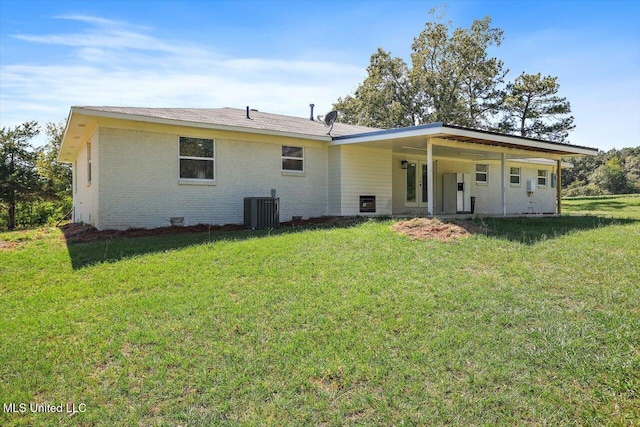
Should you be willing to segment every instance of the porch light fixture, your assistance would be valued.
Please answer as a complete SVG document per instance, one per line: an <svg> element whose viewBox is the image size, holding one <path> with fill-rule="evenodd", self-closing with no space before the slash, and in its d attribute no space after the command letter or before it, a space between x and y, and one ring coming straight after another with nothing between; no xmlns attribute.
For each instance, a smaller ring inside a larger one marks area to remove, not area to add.
<svg viewBox="0 0 640 427"><path fill-rule="evenodd" d="M401 163L401 168L404 169L408 169L408 161L406 160L402 160Z"/></svg>

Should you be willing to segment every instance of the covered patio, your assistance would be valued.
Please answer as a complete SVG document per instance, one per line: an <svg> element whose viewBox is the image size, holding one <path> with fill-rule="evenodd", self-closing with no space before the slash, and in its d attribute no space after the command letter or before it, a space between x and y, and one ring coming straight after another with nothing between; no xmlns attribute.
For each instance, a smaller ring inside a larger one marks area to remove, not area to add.
<svg viewBox="0 0 640 427"><path fill-rule="evenodd" d="M452 215L461 214L498 215L546 214L561 213L561 184L562 168L572 166L562 160L569 157L597 154L597 150L592 148L482 131L438 123L337 137L333 138L332 146L377 148L391 158L392 200L391 215Z"/></svg>

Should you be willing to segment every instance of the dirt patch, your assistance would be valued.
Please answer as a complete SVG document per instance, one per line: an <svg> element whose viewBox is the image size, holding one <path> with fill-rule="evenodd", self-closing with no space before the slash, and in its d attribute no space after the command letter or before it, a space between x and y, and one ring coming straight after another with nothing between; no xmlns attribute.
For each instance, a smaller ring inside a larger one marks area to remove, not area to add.
<svg viewBox="0 0 640 427"><path fill-rule="evenodd" d="M70 242L88 242L90 241L125 237L129 238L154 236L183 233L197 233L213 231L235 231L243 229L242 225L234 224L229 224L221 226L201 224L192 226L175 226L150 229L134 228L126 230L103 230L101 231L90 225L76 224L70 223L59 228L63 231L65 239Z"/></svg>
<svg viewBox="0 0 640 427"><path fill-rule="evenodd" d="M70 223L60 227L67 242L88 242L98 240L117 238L132 238L184 233L223 232L231 232L245 230L243 224L210 225L206 224L202 224L191 226L176 226L156 228L150 229L134 228L126 230L104 230L100 231L91 225L77 224ZM344 227L356 224L363 221L363 218L353 217L337 217L327 216L307 219L301 219L280 223L280 227L328 226Z"/></svg>
<svg viewBox="0 0 640 427"><path fill-rule="evenodd" d="M11 250L15 248L18 244L17 242L7 241L0 241L0 251L3 250Z"/></svg>
<svg viewBox="0 0 640 427"><path fill-rule="evenodd" d="M323 216L321 217L317 217L305 219L298 219L286 222L280 223L281 228L282 227L309 226L318 225L330 227L334 226L337 227L345 227L358 224L367 220L363 217L330 216Z"/></svg>
<svg viewBox="0 0 640 427"><path fill-rule="evenodd" d="M477 225L467 221L444 221L433 218L415 218L398 222L392 226L392 230L398 233L407 235L413 239L424 240L428 240L433 239L441 241L451 241L469 237L474 234L487 234L489 229Z"/></svg>

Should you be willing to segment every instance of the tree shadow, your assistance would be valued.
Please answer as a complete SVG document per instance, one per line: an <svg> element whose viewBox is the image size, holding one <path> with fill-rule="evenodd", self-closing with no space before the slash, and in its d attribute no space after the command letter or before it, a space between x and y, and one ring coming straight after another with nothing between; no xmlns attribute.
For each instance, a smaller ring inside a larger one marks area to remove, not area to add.
<svg viewBox="0 0 640 427"><path fill-rule="evenodd" d="M230 227L215 227L203 226L157 230L130 230L123 232L98 232L94 235L79 235L62 227L73 270L76 270L102 263L112 263L143 255L177 250L193 246L229 241L239 241L321 229L350 228L368 221L389 221L389 217L364 218L360 217L338 218L333 217L306 221L285 223L279 228L256 230L247 230L238 226ZM473 234L486 234L491 237L498 238L529 245L575 232L614 225L636 223L640 220L607 218L595 216L575 216L546 217L473 218L468 231ZM457 225L465 223L456 221Z"/></svg>
<svg viewBox="0 0 640 427"><path fill-rule="evenodd" d="M529 245L534 245L542 241L559 237L579 231L594 229L608 226L637 223L640 221L633 219L609 218L587 215L568 215L566 216L540 217L485 218L475 218L472 222L487 230L489 236Z"/></svg>
<svg viewBox="0 0 640 427"><path fill-rule="evenodd" d="M148 254L172 251L194 246L226 241L238 241L301 232L310 230L354 227L369 219L361 217L347 217L343 218L328 217L284 223L277 228L254 230L249 230L237 225L217 226L200 225L191 227L170 227L158 229L134 229L122 231L99 231L90 226L61 226L73 269L76 270L102 263L113 263L126 259Z"/></svg>
<svg viewBox="0 0 640 427"><path fill-rule="evenodd" d="M613 210L619 210L624 208L628 206L628 203L623 202L615 200L599 199L594 200L584 199L584 201L579 199L574 200L580 200L580 202L574 202L571 207L578 208L583 211Z"/></svg>

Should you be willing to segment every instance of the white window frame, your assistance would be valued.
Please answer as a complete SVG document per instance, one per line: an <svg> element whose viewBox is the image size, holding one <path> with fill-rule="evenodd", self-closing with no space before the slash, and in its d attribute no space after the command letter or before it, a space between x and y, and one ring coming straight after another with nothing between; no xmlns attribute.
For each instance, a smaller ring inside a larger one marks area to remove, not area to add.
<svg viewBox="0 0 640 427"><path fill-rule="evenodd" d="M538 187L547 187L548 183L548 170L542 169L538 169L537 181ZM540 179L544 179L543 183L541 183ZM541 172L543 173L541 176Z"/></svg>
<svg viewBox="0 0 640 427"><path fill-rule="evenodd" d="M488 164L478 163L476 163L475 168L475 180L476 184L486 185L488 184L489 166ZM484 174L485 178L485 180L478 180L477 178L478 174ZM478 171L478 166L481 166L480 165L484 166L487 169L484 171Z"/></svg>
<svg viewBox="0 0 640 427"><path fill-rule="evenodd" d="M511 166L509 170L509 176L510 174L509 181L510 185L515 186L520 186L521 184L521 175L522 169L519 167L515 167ZM517 182L513 182L513 177L517 177ZM513 169L517 169L517 173L513 173Z"/></svg>
<svg viewBox="0 0 640 427"><path fill-rule="evenodd" d="M290 147L302 150L302 157L288 156L281 155L281 172L288 174L304 174L306 167L305 162L306 164L305 157L305 147L301 146L281 145L281 154L284 147ZM284 169L284 160L293 160L302 161L302 170L290 169Z"/></svg>
<svg viewBox="0 0 640 427"><path fill-rule="evenodd" d="M215 139L211 138L207 138L186 136L180 136L178 140L178 173L179 183L215 183L216 179L217 172L216 157L216 143ZM213 178L185 178L181 177L180 162L182 159L187 160L198 160L213 161ZM180 146L182 138L196 139L198 140L211 141L213 150L212 151L213 157L184 156L180 155Z"/></svg>

